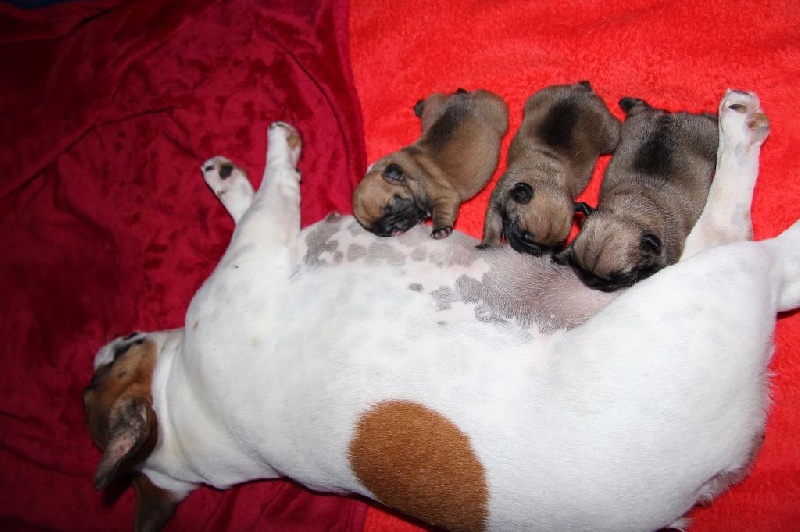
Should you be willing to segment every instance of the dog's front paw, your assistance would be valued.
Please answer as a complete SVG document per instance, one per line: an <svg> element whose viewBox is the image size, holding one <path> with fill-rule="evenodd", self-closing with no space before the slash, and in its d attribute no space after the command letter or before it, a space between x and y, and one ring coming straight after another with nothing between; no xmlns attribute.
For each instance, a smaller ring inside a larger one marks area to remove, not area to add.
<svg viewBox="0 0 800 532"><path fill-rule="evenodd" d="M285 122L279 121L271 123L268 133L270 149L277 148L280 144L281 140L285 141L286 145L292 165L297 166L302 149L302 140L296 129L291 125Z"/></svg>
<svg viewBox="0 0 800 532"><path fill-rule="evenodd" d="M451 235L454 229L450 226L445 226L447 227L440 228L433 230L433 231L431 236L435 239L442 239L447 237Z"/></svg>
<svg viewBox="0 0 800 532"><path fill-rule="evenodd" d="M222 199L223 195L230 194L244 194L251 198L253 191L245 172L226 158L221 156L216 156L203 163L202 168L203 177L205 181L218 198Z"/></svg>
<svg viewBox="0 0 800 532"><path fill-rule="evenodd" d="M767 138L770 128L769 120L761 110L759 98L753 93L729 89L726 93L721 102L719 110L720 129L723 137L729 139L735 143L741 143L746 146L753 145L760 145Z"/></svg>
<svg viewBox="0 0 800 532"><path fill-rule="evenodd" d="M254 193L253 188L244 171L226 158L221 156L216 156L206 161L201 168L205 182L225 207L237 223L243 214L250 206Z"/></svg>

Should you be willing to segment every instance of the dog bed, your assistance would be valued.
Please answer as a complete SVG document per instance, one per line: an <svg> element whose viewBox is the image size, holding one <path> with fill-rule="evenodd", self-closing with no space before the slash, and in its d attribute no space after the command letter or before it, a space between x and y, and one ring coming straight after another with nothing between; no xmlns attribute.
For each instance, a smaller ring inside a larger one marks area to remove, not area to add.
<svg viewBox="0 0 800 532"><path fill-rule="evenodd" d="M132 527L134 496L123 482L102 493L93 490L92 479L99 456L84 425L81 396L98 346L130 331L181 327L187 304L226 248L234 224L201 180L200 163L213 154L233 157L258 185L263 167L267 124L280 118L296 125L304 137L302 222L308 225L333 210L349 213L352 190L369 162L415 139L420 129L412 105L431 92L485 87L506 98L512 121L504 148L519 121L525 97L544 85L588 80L620 117L615 101L628 93L667 108L711 112L728 85L757 91L772 122L772 133L762 152L762 171L753 206L756 238L771 237L799 217L800 117L795 100L800 48L800 16L792 2L632 1L459 2L307 0L259 2L203 0L178 4L147 0L74 1L29 12L0 3L0 228L0 299L6 308L0 329L4 343L0 381L0 527L6 530L103 530ZM751 476L709 507L693 511L694 530L795 530L800 511L800 316L782 316L777 328L772 409L765 443ZM420 527L364 500L312 493L288 481L256 482L222 492L203 487L181 504L169 530L402 531ZM489 189L461 208L457 228L479 237ZM584 199L593 205L606 159L602 159Z"/></svg>

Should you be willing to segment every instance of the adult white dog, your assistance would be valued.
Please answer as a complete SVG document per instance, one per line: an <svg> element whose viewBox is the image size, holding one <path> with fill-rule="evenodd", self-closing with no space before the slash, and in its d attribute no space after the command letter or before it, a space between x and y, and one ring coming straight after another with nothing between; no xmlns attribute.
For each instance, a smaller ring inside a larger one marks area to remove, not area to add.
<svg viewBox="0 0 800 532"><path fill-rule="evenodd" d="M335 216L301 231L299 213L298 137L290 125L272 124L263 186L255 196L243 173L221 157L204 165L204 176L238 222L231 244L215 271L193 298L183 329L120 337L99 351L85 401L90 431L103 454L94 483L102 488L120 473L134 472L138 495L137 528L159 528L181 500L200 484L223 488L249 480L288 477L316 490L367 496L434 525L453 530L650 530L676 524L697 502L709 500L746 474L762 437L768 403L767 372L776 313L800 306L800 223L770 241L724 243L750 237L749 207L767 122L754 95L729 90L721 102L718 170L706 210L687 242L686 255L697 254L618 294L606 294L585 288L571 270L506 249L476 250L476 241L458 233L443 241L431 240L428 229L420 226L397 238L383 239L366 232L350 217Z"/></svg>

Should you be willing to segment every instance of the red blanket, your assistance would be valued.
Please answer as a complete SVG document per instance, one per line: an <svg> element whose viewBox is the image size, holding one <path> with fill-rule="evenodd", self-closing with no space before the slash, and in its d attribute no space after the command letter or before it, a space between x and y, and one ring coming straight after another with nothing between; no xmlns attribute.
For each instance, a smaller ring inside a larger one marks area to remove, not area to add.
<svg viewBox="0 0 800 532"><path fill-rule="evenodd" d="M365 169L359 106L351 78L347 28L348 6L344 0L247 2L200 0L176 4L150 0L97 0L26 12L0 5L0 228L0 299L6 308L0 329L6 347L0 350L0 527L4 529L108 530L132 526L133 494L120 485L104 495L92 489L92 476L99 457L84 427L81 399L96 348L112 337L130 332L180 326L188 301L225 250L233 224L202 182L198 165L217 152L237 159L259 183L268 122L283 118L298 126L306 142L302 163L303 223L315 222L330 210L349 211L352 188ZM800 53L800 17L793 2L698 1L636 2L560 1L520 2L429 2L396 0L386 7L364 0L351 2L352 59L364 113L369 160L412 140L419 130L410 106L433 90L485 87L502 94L511 106L512 130L518 124L525 95L545 85L588 79L610 104L626 93L643 97L660 106L712 112L725 86L758 90L774 130L764 149L754 210L757 238L773 235L800 216L799 156L800 112L794 99ZM800 317L784 316L778 324L772 411L765 446L752 475L710 507L694 512L696 530L794 530L800 510ZM312 494L288 482L261 482L221 492L201 488L179 508L171 530L403 530L413 526L352 499ZM478 236L488 191L464 208L458 227ZM595 198L597 180L586 197Z"/></svg>
<svg viewBox="0 0 800 532"><path fill-rule="evenodd" d="M505 2L397 0L385 5L371 0L351 1L351 50L354 73L363 111L368 163L414 140L419 134L419 123L412 111L413 103L433 92L485 88L501 94L509 104L511 125L504 147L520 123L523 104L528 95L547 85L589 80L617 115L623 117L615 102L627 94L643 98L652 104L674 110L714 112L726 87L757 91L772 122L772 132L763 149L761 171L753 209L756 239L774 236L800 217L800 112L798 82L800 59L800 14L796 0L753 2L742 0L620 0L614 3L597 0L539 0L535 2ZM773 400L765 443L751 476L708 508L694 511L692 531L796 531L800 523L800 315L782 316L776 334L777 349L773 361ZM490 187L462 209L456 228L480 236ZM413 528L373 510L366 521L368 530L383 531ZM584 199L594 205L606 158L601 161Z"/></svg>
<svg viewBox="0 0 800 532"><path fill-rule="evenodd" d="M0 4L0 225L3 234L0 256L0 300L5 310L0 325L3 342L0 381L0 529L120 530L133 527L133 493L122 485L105 494L93 490L92 477L99 458L86 429L82 411L82 391L90 376L94 351L112 337L138 329L150 330L181 326L189 299L215 265L229 241L233 223L201 179L200 164L218 152L238 159L257 184L263 171L267 124L281 118L297 126L307 144L301 162L304 224L317 220L332 210L348 211L353 187L365 168L359 108L349 66L347 2L341 0L227 1L163 2L159 0L105 0L68 4L26 13ZM349 498L315 495L287 482L265 482L243 486L227 492L199 489L178 509L172 530L361 530L367 506Z"/></svg>

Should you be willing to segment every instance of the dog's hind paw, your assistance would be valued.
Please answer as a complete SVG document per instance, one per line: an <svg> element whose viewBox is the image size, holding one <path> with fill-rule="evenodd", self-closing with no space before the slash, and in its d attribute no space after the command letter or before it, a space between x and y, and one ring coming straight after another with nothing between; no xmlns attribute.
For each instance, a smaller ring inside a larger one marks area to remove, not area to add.
<svg viewBox="0 0 800 532"><path fill-rule="evenodd" d="M244 171L226 158L221 156L216 156L206 161L201 167L204 179L208 186L220 200L237 223L241 216L250 206L254 193L253 188Z"/></svg>
<svg viewBox="0 0 800 532"><path fill-rule="evenodd" d="M758 96L753 93L729 89L726 93L721 102L719 109L720 128L726 137L737 143L742 143L746 145L760 145L767 138L770 128L770 124L768 119L761 109Z"/></svg>

